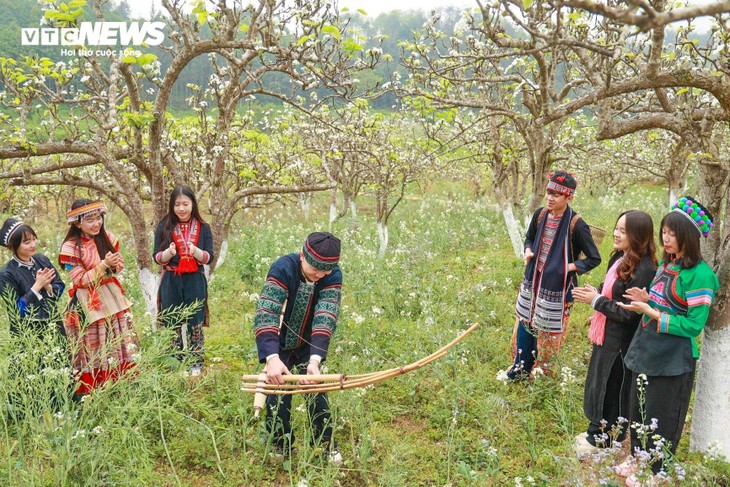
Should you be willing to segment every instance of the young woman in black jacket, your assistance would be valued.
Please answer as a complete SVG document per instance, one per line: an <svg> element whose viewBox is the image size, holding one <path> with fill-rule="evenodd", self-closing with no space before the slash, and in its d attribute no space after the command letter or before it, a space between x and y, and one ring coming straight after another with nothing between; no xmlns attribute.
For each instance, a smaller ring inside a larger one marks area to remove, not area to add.
<svg viewBox="0 0 730 487"><path fill-rule="evenodd" d="M657 269L656 248L653 238L653 221L647 213L640 211L626 211L619 216L614 229L614 249L608 264L608 271L604 283L597 289L587 285L572 290L575 301L591 305L595 309L589 332L593 347L585 385L584 402L584 412L589 421L588 430L575 438L575 449L578 455L596 452L597 448L610 447L613 441L622 441L625 437L629 426L628 422L631 373L624 363L624 357L640 321L641 314L622 308L618 303L629 303L624 294L628 288L648 288Z"/></svg>

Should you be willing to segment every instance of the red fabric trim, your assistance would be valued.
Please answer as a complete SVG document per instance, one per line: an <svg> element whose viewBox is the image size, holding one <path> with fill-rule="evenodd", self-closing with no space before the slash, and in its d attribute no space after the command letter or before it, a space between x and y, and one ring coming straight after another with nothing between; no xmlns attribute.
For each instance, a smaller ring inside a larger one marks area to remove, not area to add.
<svg viewBox="0 0 730 487"><path fill-rule="evenodd" d="M300 347L304 339L304 332L310 313L312 310L313 301L312 296L310 296L306 312L303 318L301 327L298 333L299 338L296 347Z"/></svg>
<svg viewBox="0 0 730 487"><path fill-rule="evenodd" d="M274 277L271 277L271 276L267 278L267 281L273 281L286 291L288 292L288 289L286 285L281 281L280 281Z"/></svg>
<svg viewBox="0 0 730 487"><path fill-rule="evenodd" d="M135 368L136 364L132 362L126 362L110 370L105 370L93 369L89 372L84 372L80 374L79 380L79 384L76 390L77 394L89 394L95 389L100 387L108 381L115 381L126 372Z"/></svg>
<svg viewBox="0 0 730 487"><path fill-rule="evenodd" d="M331 261L335 262L339 261L340 256L338 256L326 257L319 254L312 248L308 241L306 241L305 244L307 248L307 250L319 260L324 261Z"/></svg>
<svg viewBox="0 0 730 487"><path fill-rule="evenodd" d="M188 255L185 255L180 258L178 265L175 268L175 274L179 276L180 275L190 273L194 273L198 271L198 264L194 258Z"/></svg>
<svg viewBox="0 0 730 487"><path fill-rule="evenodd" d="M265 328L261 328L255 332L255 337L257 337L262 334L267 333L273 333L278 335L278 328L274 327L269 327Z"/></svg>
<svg viewBox="0 0 730 487"><path fill-rule="evenodd" d="M79 261L78 257L74 255L62 254L63 253L59 254L59 261L63 264L65 264L78 265Z"/></svg>
<svg viewBox="0 0 730 487"><path fill-rule="evenodd" d="M342 285L340 284L333 284L322 288L322 292L324 290L330 289L333 289L338 288L336 289L341 289Z"/></svg>
<svg viewBox="0 0 730 487"><path fill-rule="evenodd" d="M674 271L668 268L665 271L669 274L673 275L671 282L670 291L675 299L684 306L688 308L688 301L676 293L676 286L678 279L679 271Z"/></svg>

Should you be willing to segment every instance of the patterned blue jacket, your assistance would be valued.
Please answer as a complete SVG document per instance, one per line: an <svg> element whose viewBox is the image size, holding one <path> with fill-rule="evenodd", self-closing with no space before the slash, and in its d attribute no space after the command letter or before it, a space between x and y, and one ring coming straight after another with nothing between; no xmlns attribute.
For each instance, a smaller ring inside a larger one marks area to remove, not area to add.
<svg viewBox="0 0 730 487"><path fill-rule="evenodd" d="M341 298L342 276L339 266L335 267L331 273L315 283L308 283L303 277L299 255L295 253L280 257L272 265L257 303L256 313L253 326L257 344L259 361L263 364L268 356L284 351L295 350L321 356L323 362L326 358L330 339L336 327L338 318ZM283 319L279 325L283 310Z"/></svg>

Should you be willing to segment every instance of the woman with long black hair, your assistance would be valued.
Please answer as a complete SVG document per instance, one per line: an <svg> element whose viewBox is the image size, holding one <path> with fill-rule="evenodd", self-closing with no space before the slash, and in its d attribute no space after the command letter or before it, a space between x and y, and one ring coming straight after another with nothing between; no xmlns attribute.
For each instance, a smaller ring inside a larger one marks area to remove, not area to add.
<svg viewBox="0 0 730 487"><path fill-rule="evenodd" d="M107 209L103 202L77 198L67 215L69 228L59 254L59 262L69 273L73 286L69 292L71 298L65 318L65 326L71 348L74 369L79 383L77 394L86 394L133 366L139 343L130 311L131 303L125 295L125 291L116 277L126 266L119 250L119 242L113 234L105 229L104 220Z"/></svg>
<svg viewBox="0 0 730 487"><path fill-rule="evenodd" d="M175 328L174 348L180 352L179 358L183 358L183 352L191 352L193 361L190 374L195 377L202 372L204 348L204 339L203 326L208 326L208 311L207 302L208 292L207 281L204 271L204 266L213 260L213 236L210 227L201 217L195 195L189 186L178 186L171 192L167 215L160 221L155 232L153 255L155 262L161 266L161 280L158 293L160 320L163 326Z"/></svg>
<svg viewBox="0 0 730 487"><path fill-rule="evenodd" d="M635 486L654 482L656 478L641 479L634 457L649 458L651 472L658 475L674 454L681 437L690 401L699 351L696 339L704 329L719 283L717 276L701 256L700 240L709 234L714 225L711 213L691 196L680 198L663 220L660 227L660 236L663 246L663 257L649 290L636 287L627 289L626 296L631 300L630 304L621 304L625 309L643 314L641 322L627 352L625 361L634 378L630 395L632 456L616 468L617 474L627 476L626 485Z"/></svg>

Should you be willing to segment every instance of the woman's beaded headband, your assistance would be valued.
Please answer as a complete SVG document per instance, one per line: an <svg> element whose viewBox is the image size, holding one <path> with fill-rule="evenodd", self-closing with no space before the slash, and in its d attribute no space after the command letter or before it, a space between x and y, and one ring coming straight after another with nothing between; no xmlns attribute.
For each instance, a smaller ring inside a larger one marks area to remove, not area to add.
<svg viewBox="0 0 730 487"><path fill-rule="evenodd" d="M711 215L700 203L693 201L691 197L682 197L672 206L672 211L676 211L682 214L689 219L690 219L701 235L707 237L714 226Z"/></svg>
<svg viewBox="0 0 730 487"><path fill-rule="evenodd" d="M67 216L67 222L72 223L81 219L88 214L95 213L99 213L103 215L107 213L107 208L102 201L96 201L69 211L66 216Z"/></svg>

